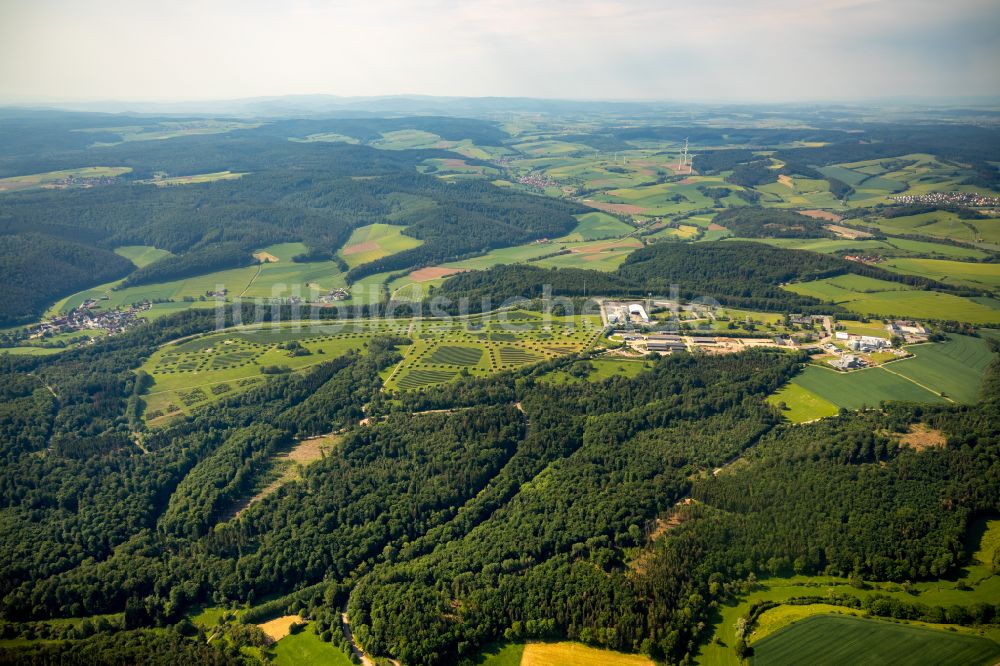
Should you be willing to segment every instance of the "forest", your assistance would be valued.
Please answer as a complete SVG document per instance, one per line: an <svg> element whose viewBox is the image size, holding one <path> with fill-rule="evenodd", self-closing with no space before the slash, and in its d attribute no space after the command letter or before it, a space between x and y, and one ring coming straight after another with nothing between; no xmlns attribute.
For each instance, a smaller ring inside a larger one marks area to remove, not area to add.
<svg viewBox="0 0 1000 666"><path fill-rule="evenodd" d="M402 338L375 338L364 353L335 358L304 374L282 375L168 428L147 433L141 451L127 436L129 400L134 368L157 342L211 327L211 316L191 310L97 345L52 357L4 358L5 428L0 497L8 517L2 532L2 614L12 631L25 631L51 618L125 612L122 624L83 639L75 654L90 654L127 644L141 656L173 640L180 652L206 649L184 625L184 611L196 603L250 603L277 594L259 613L297 612L326 619L347 599L355 633L368 650L415 664L459 663L496 638L563 637L679 662L698 648L713 605L738 592L747 576L790 571L898 581L938 577L954 569L964 557L960 539L971 517L999 509L1000 415L995 391L1000 368L995 362L980 405L969 407L891 405L806 426L786 426L763 399L798 371L799 357L761 349L731 356L664 356L637 377L557 385L544 381L546 374L575 361L571 357L478 379L386 397L378 372L396 361ZM347 429L337 450L304 470L305 476L231 518L233 508L273 456L301 437ZM948 447L918 452L900 445L898 434L917 421L946 433ZM33 645L0 653L0 660L44 659L61 648ZM651 542L657 518L678 511L679 525ZM221 644L203 659L237 660L225 645ZM745 462L722 474L702 475L739 457ZM150 627L173 627L168 634L146 634ZM362 415L378 422L359 427Z"/></svg>

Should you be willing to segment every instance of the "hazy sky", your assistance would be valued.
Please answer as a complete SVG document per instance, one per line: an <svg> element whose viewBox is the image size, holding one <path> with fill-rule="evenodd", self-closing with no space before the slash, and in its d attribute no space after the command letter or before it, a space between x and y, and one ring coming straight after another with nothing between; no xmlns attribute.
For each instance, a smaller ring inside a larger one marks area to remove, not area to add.
<svg viewBox="0 0 1000 666"><path fill-rule="evenodd" d="M789 100L908 95L1000 95L1000 0L200 0L0 0L0 101L143 100L190 100L315 93L346 95L414 94L575 98Z"/></svg>

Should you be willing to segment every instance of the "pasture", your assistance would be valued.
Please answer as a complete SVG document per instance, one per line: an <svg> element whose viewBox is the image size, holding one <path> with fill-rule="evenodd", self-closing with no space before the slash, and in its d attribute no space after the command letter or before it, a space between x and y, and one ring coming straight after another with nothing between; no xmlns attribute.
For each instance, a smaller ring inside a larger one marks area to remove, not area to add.
<svg viewBox="0 0 1000 666"><path fill-rule="evenodd" d="M272 656L270 662L276 666L295 666L306 664L313 666L350 666L353 662L344 652L330 643L323 642L309 626L297 633L285 636L270 649ZM336 626L335 630L340 631Z"/></svg>
<svg viewBox="0 0 1000 666"><path fill-rule="evenodd" d="M379 223L356 228L344 246L339 252L340 256L347 264L351 268L421 245L423 241L401 234L405 227Z"/></svg>
<svg viewBox="0 0 1000 666"><path fill-rule="evenodd" d="M768 403L780 409L784 418L793 423L802 423L836 415L840 409L834 404L810 391L794 381L792 381L767 398ZM780 408L783 403L784 409Z"/></svg>
<svg viewBox="0 0 1000 666"><path fill-rule="evenodd" d="M772 665L809 663L817 665L899 663L934 666L969 666L979 664L992 664L1000 655L1000 646L988 639L881 621L835 615L816 615L795 623L755 643L751 663Z"/></svg>
<svg viewBox="0 0 1000 666"><path fill-rule="evenodd" d="M114 249L115 253L129 260L138 267L141 268L162 259L174 256L171 252L150 246L123 246Z"/></svg>
<svg viewBox="0 0 1000 666"><path fill-rule="evenodd" d="M901 361L887 365L844 373L823 367L810 365L802 372L793 378L792 382L833 405L850 409L860 409L866 407L877 407L880 402L893 400L935 403L946 402L943 398L930 388L925 388L896 373L895 367L907 361Z"/></svg>
<svg viewBox="0 0 1000 666"><path fill-rule="evenodd" d="M633 232L635 228L615 217L603 212L586 213L575 216L579 222L576 228L569 234L556 240L574 242L589 241L620 237Z"/></svg>

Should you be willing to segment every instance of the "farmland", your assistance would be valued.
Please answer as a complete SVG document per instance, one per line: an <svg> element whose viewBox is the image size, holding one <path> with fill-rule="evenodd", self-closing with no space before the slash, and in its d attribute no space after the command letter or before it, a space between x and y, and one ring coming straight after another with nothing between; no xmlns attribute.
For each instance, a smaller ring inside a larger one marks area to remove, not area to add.
<svg viewBox="0 0 1000 666"><path fill-rule="evenodd" d="M356 228L339 253L350 268L421 245L422 241L402 234L404 227L393 225L379 223Z"/></svg>
<svg viewBox="0 0 1000 666"><path fill-rule="evenodd" d="M909 626L902 626L880 621L832 615L817 615L796 623L756 643L751 664L801 664L804 660L814 664L875 663L894 663L925 664L929 666L992 664L1000 655L1000 646L986 639Z"/></svg>
<svg viewBox="0 0 1000 666"><path fill-rule="evenodd" d="M487 650L484 654L482 666L653 666L652 660L642 656L598 649L578 643L567 642L551 643L532 643L522 644L512 644Z"/></svg>
<svg viewBox="0 0 1000 666"><path fill-rule="evenodd" d="M96 179L112 179L132 171L131 167L116 167L94 166L4 178L0 178L0 192L14 191L48 187L62 187L88 184Z"/></svg>
<svg viewBox="0 0 1000 666"><path fill-rule="evenodd" d="M1000 291L1000 264L992 263L977 263L949 260L914 258L900 258L887 261L882 267L904 274L924 276L942 282L959 286L965 286L988 291Z"/></svg>
<svg viewBox="0 0 1000 666"><path fill-rule="evenodd" d="M795 293L839 304L858 314L884 317L895 316L925 319L952 320L983 324L1000 323L1000 311L967 298L945 293L915 289L902 284L854 275L848 275L807 282L788 284L784 288Z"/></svg>
<svg viewBox="0 0 1000 666"><path fill-rule="evenodd" d="M632 232L635 228L604 212L593 212L575 216L579 221L577 228L567 235L557 240L566 241L589 241L620 237Z"/></svg>
<svg viewBox="0 0 1000 666"><path fill-rule="evenodd" d="M223 180L232 180L240 178L247 173L227 171L172 177L168 176L152 179L145 182L162 187L177 185L198 184L218 181Z"/></svg>
<svg viewBox="0 0 1000 666"><path fill-rule="evenodd" d="M812 364L768 400L773 404L786 403L785 417L792 422L802 422L833 415L839 408L858 409L864 406L874 407L884 400L910 400L920 402L940 402L947 400L972 404L978 399L981 381L993 356L984 340L967 336L953 335L946 342L915 345L907 347L913 357L866 369L843 373ZM858 324L845 327L868 335Z"/></svg>

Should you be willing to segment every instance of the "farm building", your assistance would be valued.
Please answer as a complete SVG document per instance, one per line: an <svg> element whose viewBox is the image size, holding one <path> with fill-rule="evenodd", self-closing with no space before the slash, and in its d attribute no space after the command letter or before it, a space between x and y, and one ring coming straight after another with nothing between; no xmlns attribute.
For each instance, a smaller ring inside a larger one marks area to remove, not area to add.
<svg viewBox="0 0 1000 666"><path fill-rule="evenodd" d="M850 335L846 332L842 331L835 332L835 340L846 341L850 339Z"/></svg>
<svg viewBox="0 0 1000 666"><path fill-rule="evenodd" d="M692 340L696 345L709 346L713 346L718 344L716 339L711 337L693 337Z"/></svg>

